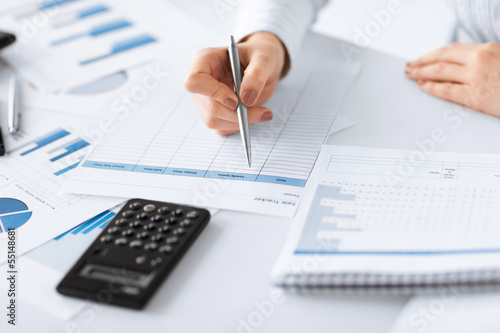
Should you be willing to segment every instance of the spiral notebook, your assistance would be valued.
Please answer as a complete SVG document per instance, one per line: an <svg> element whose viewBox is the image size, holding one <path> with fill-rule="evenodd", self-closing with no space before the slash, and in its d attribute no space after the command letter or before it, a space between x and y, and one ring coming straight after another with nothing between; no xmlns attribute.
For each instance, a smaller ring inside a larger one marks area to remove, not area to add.
<svg viewBox="0 0 500 333"><path fill-rule="evenodd" d="M408 293L429 290L451 285L467 288L495 287L500 281L500 156L482 154L432 153L419 152L421 158L415 163L415 151L337 146L324 146L306 188L306 192L284 247L273 269L271 276L273 284L289 289L300 290L320 289L324 290L391 291Z"/></svg>

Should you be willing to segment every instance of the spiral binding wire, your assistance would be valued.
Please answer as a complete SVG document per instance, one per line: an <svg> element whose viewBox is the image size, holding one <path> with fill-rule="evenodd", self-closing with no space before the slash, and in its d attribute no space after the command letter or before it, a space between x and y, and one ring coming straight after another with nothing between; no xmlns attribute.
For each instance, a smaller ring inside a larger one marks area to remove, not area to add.
<svg viewBox="0 0 500 333"><path fill-rule="evenodd" d="M445 289L454 288L462 292L479 292L500 290L500 270L463 271L445 273L425 274L421 273L409 274L399 274L347 273L329 274L287 274L278 286L283 288L286 292L299 293L355 294L400 295L423 294L435 293Z"/></svg>

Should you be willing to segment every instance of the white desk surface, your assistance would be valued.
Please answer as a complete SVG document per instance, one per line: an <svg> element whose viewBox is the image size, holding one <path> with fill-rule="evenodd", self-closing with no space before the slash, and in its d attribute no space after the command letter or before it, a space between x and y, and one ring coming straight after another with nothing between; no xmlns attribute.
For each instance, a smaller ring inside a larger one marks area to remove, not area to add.
<svg viewBox="0 0 500 333"><path fill-rule="evenodd" d="M19 324L13 332L130 332L160 330L164 332L290 332L362 332L387 332L408 297L382 296L287 295L283 303L276 306L258 327L238 328L238 318L245 320L257 312L256 302L269 301L272 288L268 282L269 273L292 222L288 219L224 211L215 215L209 225L144 311L136 311L107 306L97 306L82 313L70 322L61 321L28 304L19 304ZM365 64L362 72L343 107L342 114L358 124L332 137L330 142L336 144L411 149L416 149L414 140L428 138L433 128L442 127L450 138L437 147L437 151L500 153L500 145L496 144L500 127L500 120L473 112L456 131L441 119L450 106L418 91L417 87L405 78L402 71L404 61L378 52L364 50L356 57ZM319 54L323 57L344 60L336 40L317 35L309 35L303 49Z"/></svg>

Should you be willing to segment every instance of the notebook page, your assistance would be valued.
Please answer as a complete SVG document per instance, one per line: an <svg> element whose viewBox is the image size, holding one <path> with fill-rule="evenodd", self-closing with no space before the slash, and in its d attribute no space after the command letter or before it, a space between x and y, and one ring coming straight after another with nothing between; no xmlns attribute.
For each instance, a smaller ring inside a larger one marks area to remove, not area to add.
<svg viewBox="0 0 500 333"><path fill-rule="evenodd" d="M387 149L335 146L324 146L307 187L303 203L298 212L291 232L273 272L273 280L278 283L286 274L349 273L382 274L394 275L458 272L483 269L500 268L500 223L500 156L492 155L444 153Z"/></svg>

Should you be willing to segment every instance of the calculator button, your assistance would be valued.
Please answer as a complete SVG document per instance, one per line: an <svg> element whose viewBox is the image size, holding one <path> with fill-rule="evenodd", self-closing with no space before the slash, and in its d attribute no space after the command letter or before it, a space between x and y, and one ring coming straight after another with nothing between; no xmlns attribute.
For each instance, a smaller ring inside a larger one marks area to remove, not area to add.
<svg viewBox="0 0 500 333"><path fill-rule="evenodd" d="M160 253L171 253L173 250L172 246L168 245L164 245L160 247L159 250Z"/></svg>
<svg viewBox="0 0 500 333"><path fill-rule="evenodd" d="M128 210L124 212L123 211L122 216L125 218L130 218L134 216L135 214L135 212L131 210Z"/></svg>
<svg viewBox="0 0 500 333"><path fill-rule="evenodd" d="M135 260L136 263L140 265L140 264L144 264L146 260L146 256L142 255L142 256L137 257Z"/></svg>
<svg viewBox="0 0 500 333"><path fill-rule="evenodd" d="M197 213L199 212L192 210L194 211L189 211L186 215L187 218L193 219L197 218L199 214Z"/></svg>
<svg viewBox="0 0 500 333"><path fill-rule="evenodd" d="M134 240L130 242L129 246L133 248L140 248L142 245L142 241L138 240Z"/></svg>
<svg viewBox="0 0 500 333"><path fill-rule="evenodd" d="M135 236L140 239L144 239L148 237L149 237L149 233L145 231L139 233Z"/></svg>
<svg viewBox="0 0 500 333"><path fill-rule="evenodd" d="M122 232L122 236L129 237L133 236L135 234L134 230L130 229L128 229Z"/></svg>
<svg viewBox="0 0 500 333"><path fill-rule="evenodd" d="M172 217L168 218L165 222L168 224L177 224L179 221L179 219L175 217Z"/></svg>
<svg viewBox="0 0 500 333"><path fill-rule="evenodd" d="M130 204L129 207L129 208L133 210L137 210L142 207L142 204L139 202L134 202Z"/></svg>
<svg viewBox="0 0 500 333"><path fill-rule="evenodd" d="M152 220L150 221L155 222L160 222L164 220L164 218L160 215L156 215L150 219Z"/></svg>
<svg viewBox="0 0 500 333"><path fill-rule="evenodd" d="M188 219L184 219L186 220L181 221L179 225L179 226L184 227L188 227L192 225L192 221Z"/></svg>
<svg viewBox="0 0 500 333"><path fill-rule="evenodd" d="M174 230L173 233L173 234L178 236L184 234L184 232L185 232L183 228L178 228Z"/></svg>
<svg viewBox="0 0 500 333"><path fill-rule="evenodd" d="M166 241L167 244L173 244L178 242L178 238L174 236L167 238Z"/></svg>
<svg viewBox="0 0 500 333"><path fill-rule="evenodd" d="M102 243L110 243L112 241L113 237L111 235L107 235L100 238L100 239Z"/></svg>
<svg viewBox="0 0 500 333"><path fill-rule="evenodd" d="M112 235L115 235L119 233L120 229L119 227L112 227L108 229L108 233Z"/></svg>
<svg viewBox="0 0 500 333"><path fill-rule="evenodd" d="M170 231L170 227L166 226L162 226L158 228L157 231L161 233L168 233Z"/></svg>
<svg viewBox="0 0 500 333"><path fill-rule="evenodd" d="M157 242L162 241L164 238L165 237L161 234L157 234L151 237L151 239L152 241Z"/></svg>
<svg viewBox="0 0 500 333"><path fill-rule="evenodd" d="M177 216L182 216L184 213L185 212L181 209L179 208L175 210L172 213L172 215Z"/></svg>
<svg viewBox="0 0 500 333"><path fill-rule="evenodd" d="M156 228L156 224L154 223L148 223L150 224L146 224L144 227L145 230L154 230Z"/></svg>
<svg viewBox="0 0 500 333"><path fill-rule="evenodd" d="M133 222L132 222L128 225L132 228L138 229L139 228L143 225L142 224L140 221L135 221Z"/></svg>
<svg viewBox="0 0 500 333"><path fill-rule="evenodd" d="M146 212L153 212L156 208L156 206L152 204L147 204L149 205L144 206L143 210Z"/></svg>
<svg viewBox="0 0 500 333"><path fill-rule="evenodd" d="M144 249L148 251L153 251L157 249L157 244L153 242L149 242L151 243L148 243L144 245Z"/></svg>
<svg viewBox="0 0 500 333"><path fill-rule="evenodd" d="M136 216L138 218L136 219L144 220L148 218L149 216L148 214L143 212L144 213L141 213Z"/></svg>
<svg viewBox="0 0 500 333"><path fill-rule="evenodd" d="M128 219L124 218L119 218L121 219L118 219L114 222L116 226L123 226L128 223Z"/></svg>
<svg viewBox="0 0 500 333"><path fill-rule="evenodd" d="M119 238L115 240L115 244L121 246L122 246L126 245L127 241L127 239L123 237L121 238Z"/></svg>
<svg viewBox="0 0 500 333"><path fill-rule="evenodd" d="M170 211L169 207L165 206L162 207L157 210L158 213L163 215L168 213Z"/></svg>
<svg viewBox="0 0 500 333"><path fill-rule="evenodd" d="M160 257L157 258L151 261L151 266L154 266L152 267L159 265L162 261L163 259Z"/></svg>

